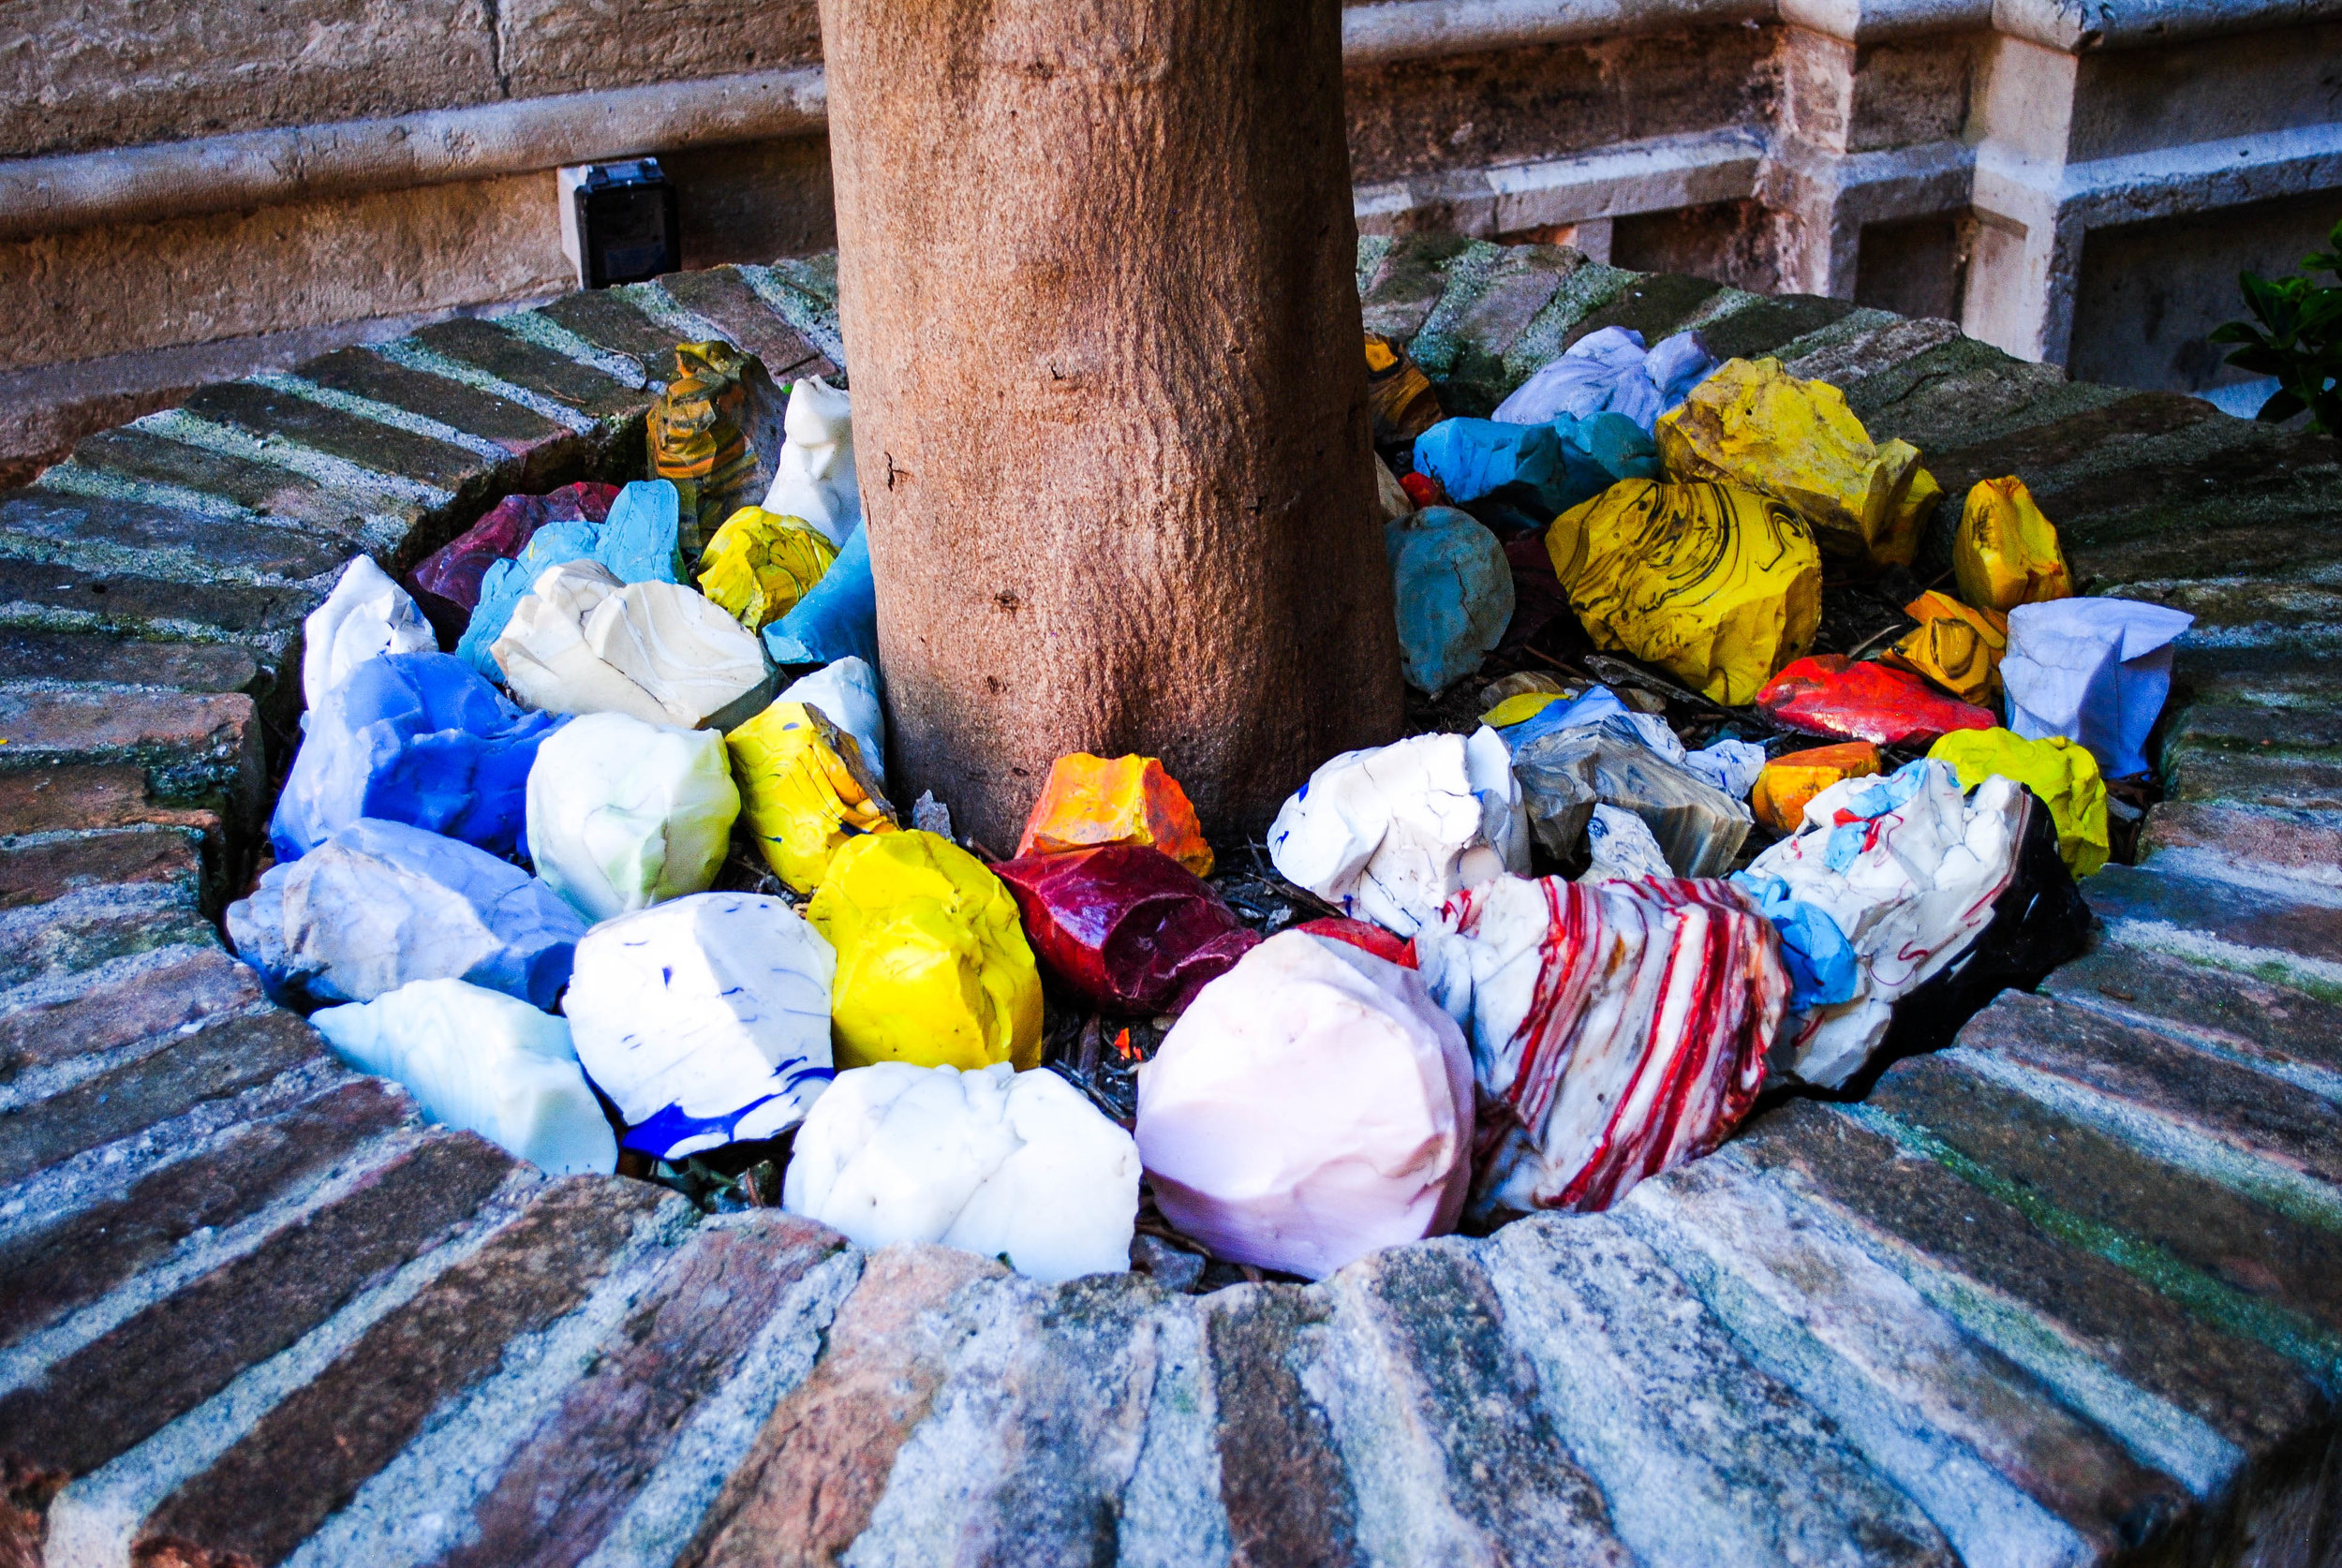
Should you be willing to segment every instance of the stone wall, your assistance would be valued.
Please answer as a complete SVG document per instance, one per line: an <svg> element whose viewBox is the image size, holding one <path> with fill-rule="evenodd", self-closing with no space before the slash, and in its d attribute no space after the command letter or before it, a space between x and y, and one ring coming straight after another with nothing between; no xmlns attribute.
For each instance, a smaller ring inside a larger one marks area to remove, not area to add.
<svg viewBox="0 0 2342 1568"><path fill-rule="evenodd" d="M1642 1184L1617 1209L1385 1250L1314 1286L1104 1275L1049 1288L932 1246L865 1251L769 1208L703 1218L671 1192L620 1177L549 1179L469 1135L424 1125L396 1087L348 1072L221 948L212 918L239 885L298 706L300 622L351 552L410 562L509 489L640 472L642 418L676 337L726 334L780 368L838 354L831 269L821 260L697 272L329 354L86 439L31 488L0 494L0 1564L192 1568L946 1563L1377 1568L2193 1564L2332 1568L2342 1548L2342 446L2228 418L2194 398L2080 383L1929 322L1812 296L1767 299L1690 276L1638 274L1565 251L1427 235L1361 248L1366 309L1470 401L1490 399L1594 327L1702 331L1841 386L1875 435L1912 439L1948 488L2014 470L2057 521L2081 584L2190 609L2142 862L2088 879L2097 951L1972 1019L1950 1049L1893 1067L1861 1103L1787 1102L1706 1161Z"/></svg>
<svg viewBox="0 0 2342 1568"><path fill-rule="evenodd" d="M2202 334L2235 311L2234 273L2287 267L2342 213L2342 5L2335 0L2126 0L2083 11L2045 0L1361 0L1344 12L1357 213L1370 234L1429 229L1568 241L1603 260L1949 318L2008 351L2142 388L2197 390L2234 379ZM236 0L212 5L28 0L0 52L0 285L30 312L0 343L0 477L27 475L86 431L165 404L204 379L285 366L326 348L394 336L423 320L512 307L568 287L549 170L583 159L659 152L681 183L687 265L802 255L832 243L816 21L811 0L667 0L624 7L596 0Z"/></svg>

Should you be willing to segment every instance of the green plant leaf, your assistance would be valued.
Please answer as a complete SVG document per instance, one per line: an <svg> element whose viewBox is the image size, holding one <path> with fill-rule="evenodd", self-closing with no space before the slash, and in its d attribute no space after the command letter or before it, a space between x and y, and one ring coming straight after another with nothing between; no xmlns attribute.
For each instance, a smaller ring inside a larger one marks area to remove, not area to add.
<svg viewBox="0 0 2342 1568"><path fill-rule="evenodd" d="M2257 421L2264 422L2281 422L2303 411L2308 406L2290 391L2281 389L2270 396L2263 404L2256 416Z"/></svg>

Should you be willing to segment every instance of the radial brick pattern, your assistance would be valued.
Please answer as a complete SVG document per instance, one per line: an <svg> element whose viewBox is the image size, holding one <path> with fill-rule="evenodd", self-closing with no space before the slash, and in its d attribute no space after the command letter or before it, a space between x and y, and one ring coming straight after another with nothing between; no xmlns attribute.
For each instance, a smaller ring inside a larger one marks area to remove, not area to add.
<svg viewBox="0 0 2342 1568"><path fill-rule="evenodd" d="M2342 1562L2342 454L2332 441L2228 420L2194 400L2073 384L1926 321L1587 264L1571 253L1422 236L1365 244L1358 276L1370 325L1407 339L1470 413L1595 326L1702 327L1723 353L1771 353L1843 387L1874 433L1916 441L1948 488L2015 470L2060 523L2084 584L2191 610L2143 863L2093 880L2099 946L2033 996L2005 996L1942 1053L1896 1067L1861 1104L1793 1103L1601 1218L1547 1218L1373 1256L1313 1288L1262 1283L1187 1297L1131 1276L1045 1287L937 1248L860 1251L777 1211L701 1220L680 1198L618 1178L550 1180L470 1136L423 1126L402 1090L347 1072L222 952L211 919L243 880L298 710L298 626L351 552L404 566L508 491L634 471L645 409L678 337L729 335L782 375L836 368L835 284L824 260L692 274L334 354L94 437L31 488L0 500L0 1565L853 1564L2031 1564Z"/></svg>

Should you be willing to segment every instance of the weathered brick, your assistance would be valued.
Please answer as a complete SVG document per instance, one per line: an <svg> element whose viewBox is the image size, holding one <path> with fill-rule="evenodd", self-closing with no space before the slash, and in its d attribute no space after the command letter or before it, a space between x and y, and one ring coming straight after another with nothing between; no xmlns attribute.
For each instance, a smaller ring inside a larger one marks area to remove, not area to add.
<svg viewBox="0 0 2342 1568"><path fill-rule="evenodd" d="M2148 864L2164 851L2203 851L2233 862L2330 881L2342 880L2342 813L2278 809L2168 801L2150 809L2141 836L2142 860Z"/></svg>
<svg viewBox="0 0 2342 1568"><path fill-rule="evenodd" d="M1620 325L1641 333L1647 344L1653 344L1680 330L1682 323L1722 289L1723 284L1684 274L1654 274L1638 275L1608 302L1579 319L1564 335L1564 348L1603 328Z"/></svg>
<svg viewBox="0 0 2342 1568"><path fill-rule="evenodd" d="M1971 340L1957 339L1860 382L1848 398L1874 440L1905 439L1921 451L1926 467L1946 492L1945 507L1956 515L1974 482L2009 472L2000 461L1997 440L2006 435L2107 405L2126 395L2118 391L2068 382L2060 367L2013 361Z"/></svg>
<svg viewBox="0 0 2342 1568"><path fill-rule="evenodd" d="M2092 593L2169 603L2197 615L2203 625L2189 641L2200 644L2211 631L2231 648L2246 641L2240 631L2265 629L2270 635L2255 640L2291 643L2301 640L2290 601L2316 588L2292 579L2317 570L2321 555L2313 540L2326 529L2329 487L2311 482L2260 491L2242 512L2231 510L2221 496L2210 495L2097 522L2068 549L2069 565Z"/></svg>
<svg viewBox="0 0 2342 1568"><path fill-rule="evenodd" d="M34 1172L183 1115L200 1104L233 1096L319 1058L325 1049L321 1038L292 1013L272 1013L220 1019L147 1057L86 1080L64 1092L0 1115L0 1185L11 1184Z"/></svg>
<svg viewBox="0 0 2342 1568"><path fill-rule="evenodd" d="M1730 312L1702 325L1699 331L1711 352L1719 360L1760 357L1833 323L1858 308L1853 301L1804 294L1790 294L1765 299Z"/></svg>
<svg viewBox="0 0 2342 1568"><path fill-rule="evenodd" d="M1603 1495L1564 1447L1544 1409L1534 1367L1504 1336L1504 1309L1483 1268L1460 1246L1430 1245L1378 1252L1336 1278L1326 1289L1346 1310L1369 1321L1370 1353L1344 1356L1343 1382L1371 1382L1391 1391L1400 1409L1387 1414L1364 1398L1375 1427L1419 1433L1432 1461L1444 1471L1444 1502L1462 1534L1489 1557L1626 1567L1635 1558L1616 1535Z"/></svg>
<svg viewBox="0 0 2342 1568"><path fill-rule="evenodd" d="M56 981L113 960L169 946L183 946L215 938L193 898L168 887L96 889L0 914L0 988Z"/></svg>
<svg viewBox="0 0 2342 1568"><path fill-rule="evenodd" d="M119 1198L75 1213L54 1224L0 1246L0 1274L10 1285L0 1298L0 1345L15 1341L103 1294L171 1250L198 1232L232 1225L277 1200L287 1189L334 1165L369 1139L407 1122L415 1115L412 1100L387 1079L355 1081L277 1116L247 1123L201 1154L163 1166L137 1181Z"/></svg>
<svg viewBox="0 0 2342 1568"><path fill-rule="evenodd" d="M2273 501L2281 516L2330 500L2337 453L2333 439L2229 419L2198 400L2172 393L2139 393L2095 414L2014 436L2022 444L2034 437L2069 460L2043 474L2032 489L2084 562L2100 539L2120 540L2145 526L2187 530L2201 540L2205 576L2218 576L2218 535L2231 525L2254 522ZM2114 428L2089 428L2094 418Z"/></svg>
<svg viewBox="0 0 2342 1568"><path fill-rule="evenodd" d="M63 831L91 830L149 824L181 827L215 836L220 827L217 813L206 809L156 803L142 769L126 764L61 766L0 773L0 835L14 836Z"/></svg>
<svg viewBox="0 0 2342 1568"><path fill-rule="evenodd" d="M516 459L530 460L526 471L532 476L562 456L583 460L582 441L572 431L511 400L450 378L395 363L363 348L348 348L304 362L295 369L298 375L323 387L393 407L496 443Z"/></svg>
<svg viewBox="0 0 2342 1568"><path fill-rule="evenodd" d="M648 407L653 395L646 391L626 386L606 374L523 339L486 321L461 318L425 327L413 333L413 341L447 358L601 421L619 421Z"/></svg>
<svg viewBox="0 0 2342 1568"><path fill-rule="evenodd" d="M1443 407L1461 414L1490 411L1556 350L1563 333L1562 318L1573 313L1564 292L1587 263L1576 251L1548 246L1530 246L1507 253L1477 281L1477 290L1468 302L1445 301L1437 315L1438 334L1446 345Z"/></svg>
<svg viewBox="0 0 2342 1568"><path fill-rule="evenodd" d="M1164 1387L1179 1371L1166 1365L1164 1314L1192 1320L1189 1305L1118 1274L1077 1279L1045 1294L1013 1285L969 1293L955 1308L955 1321L988 1342L957 1366L938 1404L950 1406L959 1426L981 1398L980 1454L971 1463L925 1442L899 1456L890 1476L886 1507L858 1551L893 1544L897 1561L916 1561L945 1534L965 1544L971 1561L1029 1561L1036 1568L1080 1568L1096 1561L1104 1521L1122 1504L1140 1436L1177 1398ZM1210 1533L1209 1502L1199 1496L1184 1537Z"/></svg>
<svg viewBox="0 0 2342 1568"><path fill-rule="evenodd" d="M2226 802L2284 810L2342 812L2342 759L2241 752L2226 747L2203 747L2183 743L2165 747L2162 762L2168 788L2182 802Z"/></svg>
<svg viewBox="0 0 2342 1568"><path fill-rule="evenodd" d="M1961 1320L1906 1276L1912 1248L1869 1232L1860 1215L1839 1212L1793 1158L1811 1144L1826 1153L1840 1126L1808 1102L1771 1116L1727 1152L1641 1184L1613 1214L1686 1281L1752 1358L1827 1415L1865 1457L1925 1509L1964 1560L2104 1561L2157 1536L2186 1516L2183 1492ZM1965 1210L1979 1226L1999 1217Z"/></svg>
<svg viewBox="0 0 2342 1568"><path fill-rule="evenodd" d="M1230 1562L1239 1568L1347 1568L1367 1561L1358 1539L1358 1503L1326 1412L1300 1382L1292 1360L1295 1342L1325 1321L1329 1309L1309 1293L1287 1286L1247 1285L1218 1292L1203 1305L1217 1421L1221 1495L1234 1546Z"/></svg>
<svg viewBox="0 0 2342 1568"><path fill-rule="evenodd" d="M2289 981L2288 968L2329 966L2342 956L2342 907L2289 895L2283 891L2117 865L2108 866L2089 880L2087 901L2116 941L2127 946L2148 946L2231 968L2248 968L2271 979Z"/></svg>
<svg viewBox="0 0 2342 1568"><path fill-rule="evenodd" d="M2089 589L2163 604L2190 614L2197 622L2188 634L2191 640L2269 644L2278 647L2334 646L2342 637L2342 589L2304 578L2317 570L2306 566L2296 575L2289 563L2277 565L2268 575L2211 575L2208 563L2201 574L2161 579L2088 580ZM2283 549L2283 535L2290 532L2295 542L2290 552L2297 562L2305 555L2298 530L2239 530L2278 539L2275 548ZM2203 553L2210 555L2225 541L2230 529L2199 527ZM2095 566L2100 558L2094 549L2083 557ZM2217 564L2239 568L2238 561L2222 559Z"/></svg>
<svg viewBox="0 0 2342 1568"><path fill-rule="evenodd" d="M2110 947L2062 967L2047 977L2040 988L2048 995L2205 1043L2211 1048L2262 1059L2274 1066L2298 1062L2342 1073L2342 1007L2288 987L2155 954Z"/></svg>
<svg viewBox="0 0 2342 1568"><path fill-rule="evenodd" d="M124 763L143 771L151 795L169 801L224 795L239 816L257 811L262 784L262 735L252 699L240 693L0 689L0 774Z"/></svg>
<svg viewBox="0 0 2342 1568"><path fill-rule="evenodd" d="M289 1347L387 1275L449 1239L512 1172L513 1162L493 1146L467 1132L428 1137L409 1153L363 1177L353 1189L224 1265L139 1312L54 1366L38 1379L0 1397L0 1458L21 1474L70 1477L86 1473L120 1455L214 1394L242 1371Z"/></svg>
<svg viewBox="0 0 2342 1568"><path fill-rule="evenodd" d="M232 381L203 388L190 394L182 407L188 413L242 430L262 441L281 440L382 473L418 481L452 493L477 487L488 478L490 462L467 449L372 421L269 387Z"/></svg>
<svg viewBox="0 0 2342 1568"><path fill-rule="evenodd" d="M200 868L196 839L185 832L166 828L135 828L24 845L0 844L0 910L11 910L61 898L71 893L100 886L154 884L176 893L185 902L194 903L200 895Z"/></svg>
<svg viewBox="0 0 2342 1568"><path fill-rule="evenodd" d="M23 628L0 628L0 683L43 683L147 686L206 692L243 692L260 699L274 680L274 667L262 664L251 648L232 643L169 643Z"/></svg>
<svg viewBox="0 0 2342 1568"><path fill-rule="evenodd" d="M2057 420L2038 423L1994 438L1984 464L2001 473L2017 473L2034 483L2078 461L2132 450L2140 443L2220 417L2216 409L2200 400L2176 394L2142 392ZM1962 453L1948 452L1940 455L1948 465Z"/></svg>
<svg viewBox="0 0 2342 1568"><path fill-rule="evenodd" d="M1517 341L1538 313L1554 298L1568 269L1564 260L1575 253L1557 252L1550 267L1527 268L1491 278L1488 287L1459 318L1454 332L1463 350L1486 358L1500 369L1506 350Z"/></svg>
<svg viewBox="0 0 2342 1568"><path fill-rule="evenodd" d="M2321 711L2342 703L2342 658L2305 655L2294 649L2275 650L2255 646L2207 647L2183 640L2174 665L2172 703L2178 705L2196 701L2248 703L2272 708ZM2294 535L2290 546L2297 565L2303 553L2302 541Z"/></svg>
<svg viewBox="0 0 2342 1568"><path fill-rule="evenodd" d="M281 651L297 633L302 620L323 595L302 587L178 583L65 564L0 559L0 618L16 623L68 624L95 629L138 634L152 629L168 637L214 634L249 643L271 652Z"/></svg>
<svg viewBox="0 0 2342 1568"><path fill-rule="evenodd" d="M657 1286L615 1330L586 1376L533 1432L475 1510L475 1536L445 1560L441 1568L571 1568L593 1552L674 1444L697 1402L721 1386L794 1283L842 1245L841 1237L812 1222L761 1212L755 1228L708 1229L693 1237Z"/></svg>
<svg viewBox="0 0 2342 1568"><path fill-rule="evenodd" d="M2279 1078L2182 1045L2164 1034L2043 998L2007 992L1964 1028L1957 1043L2016 1062L2156 1114L2224 1143L2342 1186L2342 1106Z"/></svg>
<svg viewBox="0 0 2342 1568"><path fill-rule="evenodd" d="M299 520L334 538L355 540L364 530L362 511L420 511L371 499L363 506L290 469L182 443L134 426L125 426L89 436L74 447L72 464L94 474L176 486L208 496L253 512Z"/></svg>
<svg viewBox="0 0 2342 1568"><path fill-rule="evenodd" d="M1446 286L1445 274L1448 264L1472 244L1463 235L1427 232L1400 237L1386 252L1374 278L1362 292L1365 329L1404 344L1414 337L1441 299Z"/></svg>
<svg viewBox="0 0 2342 1568"><path fill-rule="evenodd" d="M1536 1366L1541 1401L1572 1456L1601 1485L1617 1528L1644 1561L1697 1561L1721 1538L1746 1542L1751 1561L1817 1564L1832 1561L1949 1568L1951 1549L1920 1509L1871 1466L1829 1419L1748 1359L1749 1354L1650 1248L1610 1220L1575 1215L1535 1217L1506 1226L1475 1253L1497 1289L1506 1338Z"/></svg>
<svg viewBox="0 0 2342 1568"><path fill-rule="evenodd" d="M263 999L256 972L207 939L203 945L155 951L107 968L77 995L22 1007L0 1016L0 1084L9 1083L23 1072L82 1056L110 1051L178 1029L209 1015L248 1009Z"/></svg>
<svg viewBox="0 0 2342 1568"><path fill-rule="evenodd" d="M2236 1324L2207 1321L2120 1265L2058 1234L2054 1213L2021 1209L1931 1159L1914 1157L1840 1111L1804 1103L1769 1119L1738 1146L1756 1168L1794 1172L1809 1189L1894 1244L2033 1309L2114 1373L2192 1413L2247 1452L2268 1453L2322 1416L2326 1398L2310 1374ZM2068 1505L2100 1513L2116 1536L2137 1542L2153 1536L2136 1508L2170 1523L2186 1505L2162 1478L2133 1469L2126 1479L2112 1472Z"/></svg>
<svg viewBox="0 0 2342 1568"><path fill-rule="evenodd" d="M868 1524L899 1448L926 1413L948 1370L947 1347L935 1342L931 1316L971 1281L999 1277L1001 1265L969 1254L924 1247L882 1250L867 1260L860 1284L837 1311L821 1364L778 1407L717 1499L676 1568L756 1564L765 1568L833 1563Z"/></svg>
<svg viewBox="0 0 2342 1568"><path fill-rule="evenodd" d="M756 354L778 383L803 377L835 377L838 367L786 321L731 266L669 274L654 284L677 304L711 321L737 347Z"/></svg>
<svg viewBox="0 0 2342 1568"><path fill-rule="evenodd" d="M29 490L0 496L0 553L36 560L67 560L98 572L120 570L181 581L302 581L336 570L348 558L348 551L303 531L141 503Z"/></svg>
<svg viewBox="0 0 2342 1568"><path fill-rule="evenodd" d="M538 308L537 314L561 326L595 348L636 361L649 381L664 384L675 374L674 352L678 341L674 333L653 321L613 290L574 291Z"/></svg>
<svg viewBox="0 0 2342 1568"><path fill-rule="evenodd" d="M145 1522L132 1561L217 1565L277 1562L405 1447L432 1414L496 1370L511 1343L572 1312L609 1271L632 1229L669 1195L649 1184L571 1177L551 1184L511 1222L375 1324L307 1384L290 1394L210 1467L171 1494Z"/></svg>
<svg viewBox="0 0 2342 1568"><path fill-rule="evenodd" d="M2161 1250L2246 1294L2262 1297L2333 1328L2342 1328L2342 1234L2293 1219L2177 1166L2164 1162L1975 1072L1965 1052L1903 1063L1884 1075L1868 1102L1921 1130L1997 1175L2038 1193L2068 1212Z"/></svg>
<svg viewBox="0 0 2342 1568"><path fill-rule="evenodd" d="M1899 320L1804 355L1785 364L1785 371L1799 377L1822 380L1845 390L1855 389L1960 337L1957 325L1941 319Z"/></svg>

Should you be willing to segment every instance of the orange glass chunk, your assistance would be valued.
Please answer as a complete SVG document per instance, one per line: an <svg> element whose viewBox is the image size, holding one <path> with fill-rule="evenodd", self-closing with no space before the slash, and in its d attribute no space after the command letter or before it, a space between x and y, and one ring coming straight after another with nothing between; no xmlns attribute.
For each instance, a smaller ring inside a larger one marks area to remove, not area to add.
<svg viewBox="0 0 2342 1568"><path fill-rule="evenodd" d="M1057 760L1016 848L1016 858L1120 844L1156 848L1198 876L1208 876L1215 860L1186 794L1155 758L1132 755L1110 759L1076 752Z"/></svg>
<svg viewBox="0 0 2342 1568"><path fill-rule="evenodd" d="M1885 655L1886 660L1922 674L1964 702L1977 706L1987 706L2000 691L1999 665L2008 644L2008 619L1996 611L1974 608L1938 591L1926 591L1904 608L1921 624Z"/></svg>
<svg viewBox="0 0 2342 1568"><path fill-rule="evenodd" d="M1824 790L1843 779L1878 775L1883 769L1879 749L1869 741L1852 741L1790 753L1770 761L1760 774L1749 803L1758 821L1779 834L1793 834L1801 822L1805 806Z"/></svg>

